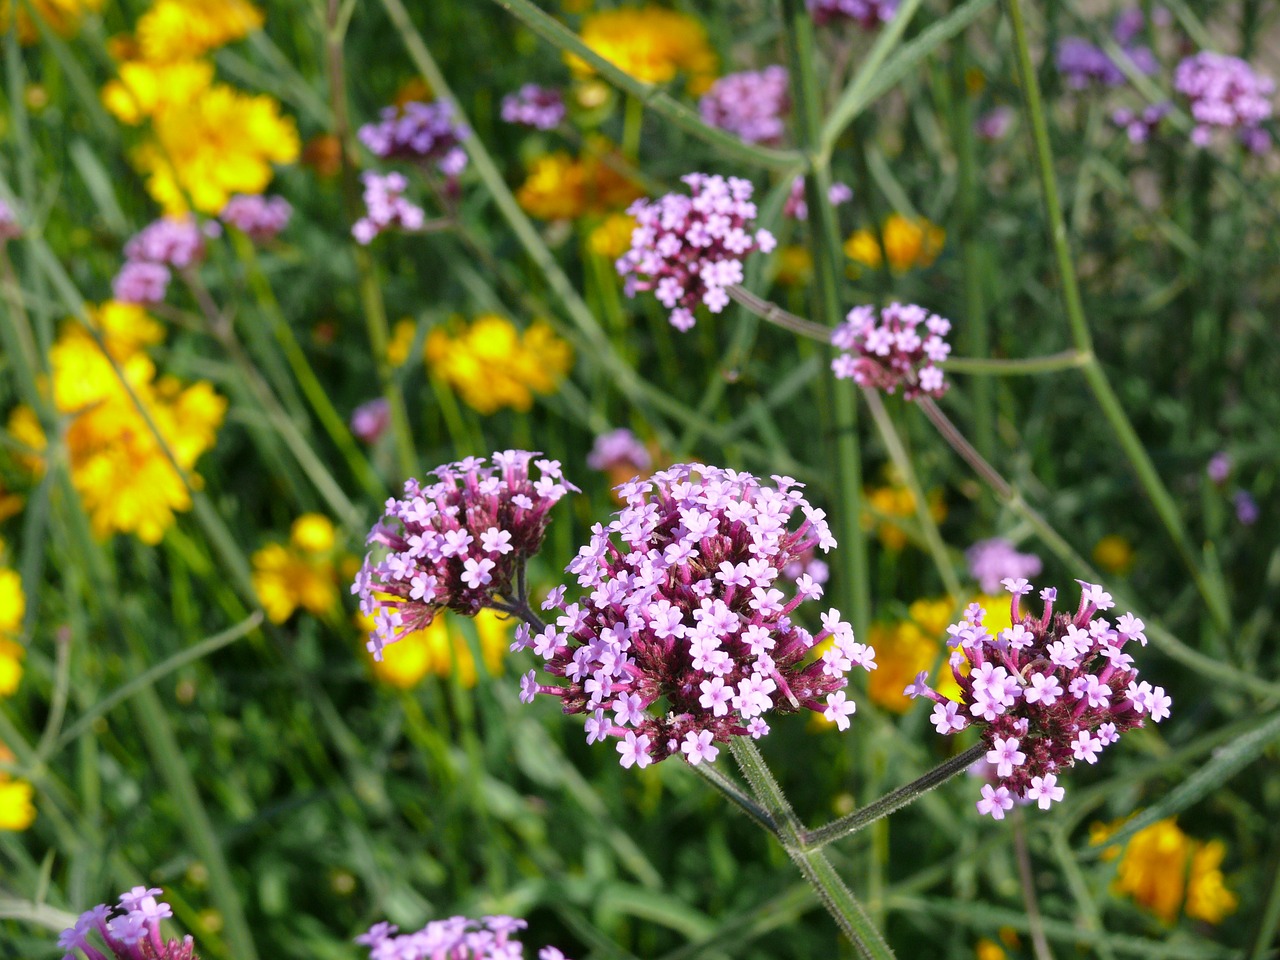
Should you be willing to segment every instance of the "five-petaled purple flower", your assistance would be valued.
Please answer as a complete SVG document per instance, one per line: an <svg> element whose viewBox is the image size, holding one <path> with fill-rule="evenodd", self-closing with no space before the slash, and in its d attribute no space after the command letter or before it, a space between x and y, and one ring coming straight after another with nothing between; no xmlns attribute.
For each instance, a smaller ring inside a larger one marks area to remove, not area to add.
<svg viewBox="0 0 1280 960"><path fill-rule="evenodd" d="M759 71L747 71L725 75L717 80L699 102L699 112L707 123L736 135L747 143L778 145L785 135L785 118L791 107L786 68L774 64Z"/></svg>
<svg viewBox="0 0 1280 960"><path fill-rule="evenodd" d="M409 102L398 108L393 106L382 109L379 122L363 125L359 131L359 138L378 158L412 160L423 164L430 163L449 181L456 180L466 168L469 158L460 143L470 134L468 128L455 120L452 104L446 100L431 103Z"/></svg>
<svg viewBox="0 0 1280 960"><path fill-rule="evenodd" d="M77 960L77 950L88 960L197 960L192 937L164 940L160 928L160 921L173 916L170 905L156 899L164 893L160 889L137 886L120 896L118 908L100 904L80 915L73 926L64 930L59 937L58 946L67 952L62 960ZM105 946L105 951L94 936L95 932Z"/></svg>
<svg viewBox="0 0 1280 960"><path fill-rule="evenodd" d="M744 179L693 173L682 178L693 196L671 193L654 201L639 199L627 210L639 223L632 233L632 248L616 262L617 271L626 278L625 291L631 297L638 291L653 291L660 302L671 311L670 321L678 330L687 331L695 324L693 311L702 303L713 313L720 313L730 300L726 288L744 280L742 259L751 251L770 252L777 243L770 231L753 229L757 208L751 201L753 185Z"/></svg>
<svg viewBox="0 0 1280 960"><path fill-rule="evenodd" d="M350 590L360 597L360 611L376 621L367 647L379 661L385 646L427 626L442 606L471 617L484 607L523 602L525 598L514 596L525 561L539 550L548 521L547 511L573 487L563 479L558 461L532 459L538 454L510 449L493 455L493 466L477 457L439 467L433 472L438 482L424 485L412 479L405 483L405 497L387 499L385 516L372 530L366 542L386 549L380 560L368 555ZM528 475L531 461L541 473L536 481Z"/></svg>
<svg viewBox="0 0 1280 960"><path fill-rule="evenodd" d="M490 960L522 960L524 953L523 946L515 936L528 925L524 920L504 915L491 915L476 919L460 916L430 922L414 933L399 934L397 927L387 922L376 923L367 933L355 938L355 942L369 948L371 960ZM568 960L558 948L547 946L538 951L538 960Z"/></svg>
<svg viewBox="0 0 1280 960"><path fill-rule="evenodd" d="M546 131L556 128L565 118L567 110L560 90L530 83L522 85L516 92L508 94L502 99L501 117L504 122Z"/></svg>
<svg viewBox="0 0 1280 960"><path fill-rule="evenodd" d="M409 185L402 173L394 172L384 175L368 171L362 174L364 185L363 197L367 213L353 225L352 236L362 245L367 245L382 232L391 229L414 231L421 229L425 222L425 211L402 196Z"/></svg>
<svg viewBox="0 0 1280 960"><path fill-rule="evenodd" d="M944 394L947 388L940 365L950 353L950 346L944 339L952 327L949 321L918 306L895 302L879 311L871 306L859 306L850 311L845 321L832 332L832 345L845 352L832 361L832 369L838 379L852 378L860 386L881 389L893 394L902 385L905 399L911 400L923 395L938 397ZM923 335L918 329L923 324Z"/></svg>
<svg viewBox="0 0 1280 960"><path fill-rule="evenodd" d="M1003 584L1012 594L1012 627L992 637L982 624L986 611L976 602L966 609L964 619L948 628L951 671L962 693L959 703L944 697L928 686L923 673L904 692L913 698L923 695L934 701L933 721L939 733L954 734L972 724L982 723L982 742L988 746L987 760L996 782L983 788L978 810L1000 820L1016 799L1035 801L1044 809L1061 798L1063 790L1055 784L1058 774L1080 760L1096 764L1099 753L1124 731L1141 725L1147 715L1156 723L1168 716L1171 701L1162 688L1140 680L1124 647L1133 639L1145 645L1144 622L1127 612L1113 621L1096 615L1115 606L1101 586L1081 582L1083 596L1075 614L1053 613L1056 589L1041 590L1043 613L1037 618L1022 610L1021 598L1033 588L1024 578L1009 578Z"/></svg>
<svg viewBox="0 0 1280 960"><path fill-rule="evenodd" d="M643 767L677 754L693 765L714 760L721 745L734 736L760 737L768 732L765 712L791 713L807 707L846 729L855 708L844 692L851 668L874 669L874 650L855 641L851 628L834 608L821 616L821 631L813 635L792 619L804 599L819 599L823 589L803 576L790 597L779 588L780 570L815 546L825 551L836 545L822 512L808 504L794 480L776 475L770 487L747 473L695 464L681 464L616 489L625 506L607 526L595 525L592 538L566 569L587 592L575 603L557 602L558 618L539 632L522 624L512 649L529 648L542 657L553 682L540 683L534 670L523 678L521 697L528 703L539 693L560 697L565 713L586 715L588 742L615 737L622 765Z"/></svg>

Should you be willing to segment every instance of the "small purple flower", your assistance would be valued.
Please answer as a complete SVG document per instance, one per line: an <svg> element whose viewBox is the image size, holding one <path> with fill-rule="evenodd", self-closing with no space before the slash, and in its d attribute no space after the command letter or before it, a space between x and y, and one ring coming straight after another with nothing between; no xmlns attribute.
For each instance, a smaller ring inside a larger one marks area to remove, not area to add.
<svg viewBox="0 0 1280 960"><path fill-rule="evenodd" d="M870 30L890 20L896 11L899 0L807 0L807 6L815 22L820 25L838 21L853 21L858 23L865 29Z"/></svg>
<svg viewBox="0 0 1280 960"><path fill-rule="evenodd" d="M366 207L366 215L356 222L352 229L352 235L362 245L367 245L382 232L393 228L411 232L421 229L425 221L425 211L402 196L408 185L403 175L394 172L384 175L369 171L361 175L364 185L363 197Z"/></svg>
<svg viewBox="0 0 1280 960"><path fill-rule="evenodd" d="M123 303L150 305L164 302L171 276L170 269L162 264L142 261L127 261L112 281L112 290L114 299Z"/></svg>
<svg viewBox="0 0 1280 960"><path fill-rule="evenodd" d="M370 960L501 960L523 960L524 948L515 935L527 926L525 920L503 915L492 915L475 919L459 916L427 923L422 929L412 933L399 934L397 927L385 922L376 924L366 933L355 938L355 942L370 948ZM548 946L539 951L539 960L568 960L558 948Z"/></svg>
<svg viewBox="0 0 1280 960"><path fill-rule="evenodd" d="M1079 760L1095 764L1101 751L1124 731L1142 725L1146 716L1156 723L1168 715L1171 700L1162 689L1141 681L1124 647L1131 639L1145 645L1142 620L1125 613L1115 623L1096 615L1115 606L1101 586L1082 582L1082 601L1074 614L1053 613L1053 599L1046 599L1039 618L1023 612L1021 602L1030 589L1024 579L1010 580L1006 584L1012 594L1011 627L993 638L983 624L986 611L976 603L969 606L962 621L949 627L950 668L962 694L959 702L941 696L920 677L907 691L912 697L925 696L935 702L933 721L940 733L953 733L972 723L979 723L996 789L984 788L978 810L1000 820L1015 800L1035 800L1043 808L1062 798L1055 777ZM953 724L952 718L969 717L964 725Z"/></svg>
<svg viewBox="0 0 1280 960"><path fill-rule="evenodd" d="M855 307L832 333L832 344L843 353L832 361L832 369L838 379L852 379L861 386L881 389L893 394L901 385L905 399L911 400L923 395L941 397L948 389L939 366L950 353L950 346L944 339L952 327L949 321L918 306L894 302L879 312L872 306ZM924 336L917 330L923 324Z"/></svg>
<svg viewBox="0 0 1280 960"><path fill-rule="evenodd" d="M988 142L993 142L1001 140L1007 135L1012 126L1016 113L1012 107L1005 105L1001 105L993 108L980 116L975 121L974 126L975 134L981 139Z"/></svg>
<svg viewBox="0 0 1280 960"><path fill-rule="evenodd" d="M535 453L510 450L493 454L493 466L476 457L435 469L436 484L422 485L416 480L406 481L404 498L387 500L385 517L372 530L366 542L386 549L385 555L376 562L367 555L350 591L360 597L360 611L376 620L367 648L380 660L383 647L429 625L440 607L471 617L498 597L516 601L510 592L526 560L539 550L548 521L547 511L573 487L563 480L558 461L533 460ZM529 475L530 462L540 470L540 479L534 480Z"/></svg>
<svg viewBox="0 0 1280 960"><path fill-rule="evenodd" d="M164 894L160 889L138 886L120 896L118 909L102 903L80 915L75 924L62 932L58 939L58 946L67 952L62 960L76 960L76 950L87 960L199 960L194 951L194 941L190 938L164 940L159 921L173 916L170 905L156 899ZM96 945L93 936L95 932L101 939L102 946Z"/></svg>
<svg viewBox="0 0 1280 960"><path fill-rule="evenodd" d="M1262 143L1252 134L1265 132L1257 128L1273 114L1271 99L1277 86L1271 77L1254 70L1245 60L1204 50L1181 61L1174 72L1174 89L1187 99L1190 112L1196 123L1191 135L1192 143L1202 147L1209 144L1214 129L1233 130L1245 137L1251 149Z"/></svg>
<svg viewBox="0 0 1280 960"><path fill-rule="evenodd" d="M735 134L745 142L772 146L780 143L785 133L785 118L791 107L787 71L783 66L772 65L760 71L748 71L725 75L717 80L699 102L700 115L708 124Z"/></svg>
<svg viewBox="0 0 1280 960"><path fill-rule="evenodd" d="M620 428L595 437L592 450L585 460L590 469L605 472L617 469L641 472L649 469L652 464L652 459L648 451L630 430L625 428Z"/></svg>
<svg viewBox="0 0 1280 960"><path fill-rule="evenodd" d="M591 540L566 569L586 592L577 602L561 605L549 641L525 626L517 631L516 647L542 646L550 684L529 683L528 689L560 698L565 713L588 715L590 738L617 737L622 765L643 765L680 754L691 764L714 761L719 745L736 736L761 737L769 731L761 716L771 710L789 714L807 708L845 728L856 708L844 691L851 668L874 669L874 650L858 642L836 609L821 615L822 630L813 635L793 621L794 612L810 594L802 589L789 597L778 588L782 568L815 547L826 551L835 545L823 513L807 504L794 480L776 475L770 487L748 474L696 464L682 464L615 488L625 506L607 526L596 525ZM831 646L819 657L813 649L830 637ZM613 723L604 717L606 707L614 712Z"/></svg>
<svg viewBox="0 0 1280 960"><path fill-rule="evenodd" d="M1037 576L1042 570L1041 558L1033 554L1024 554L1017 551L1011 542L1003 538L993 538L977 542L966 550L965 557L971 577L977 581L982 592L989 594L995 593L1005 578L1027 578Z"/></svg>
<svg viewBox="0 0 1280 960"><path fill-rule="evenodd" d="M805 182L803 176L798 176L793 180L791 188L784 206L784 215L800 221L806 221L808 216L808 209L805 188ZM828 190L828 201L832 207L837 207L852 200L854 191L846 184L839 181L831 185Z"/></svg>
<svg viewBox="0 0 1280 960"><path fill-rule="evenodd" d="M235 227L258 243L265 243L274 239L287 225L292 215L292 206L282 197L265 197L258 195L234 195L219 215L223 222Z"/></svg>
<svg viewBox="0 0 1280 960"><path fill-rule="evenodd" d="M466 152L459 144L471 134L468 128L454 120L453 105L445 100L431 103L408 102L402 108L386 107L380 113L380 121L361 126L358 138L378 157L384 159L405 159L423 163L434 163L438 171L449 180L456 180L466 168L468 161Z"/></svg>
<svg viewBox="0 0 1280 960"><path fill-rule="evenodd" d="M0 199L0 243L20 237L22 233L22 227L13 208L7 204L4 200Z"/></svg>
<svg viewBox="0 0 1280 960"><path fill-rule="evenodd" d="M1254 497L1248 492L1244 490L1237 490L1234 495L1233 500L1238 522L1245 526L1253 526L1260 517L1260 509Z"/></svg>
<svg viewBox="0 0 1280 960"><path fill-rule="evenodd" d="M504 122L546 131L556 128L565 118L567 112L562 93L557 89L530 83L521 86L519 90L504 97L501 108L501 117Z"/></svg>
<svg viewBox="0 0 1280 960"><path fill-rule="evenodd" d="M1140 112L1122 108L1113 111L1110 118L1113 124L1125 131L1130 141L1135 144L1147 143L1157 130L1161 122L1172 110L1172 104L1167 101L1149 105Z"/></svg>
<svg viewBox="0 0 1280 960"><path fill-rule="evenodd" d="M730 300L725 288L743 281L743 257L754 251L769 253L777 243L771 232L753 228L758 209L751 201L753 184L740 178L691 173L681 179L689 185L692 196L672 193L653 201L640 199L627 210L637 221L630 250L615 263L619 274L626 277L625 291L629 297L640 291L652 291L670 312L670 323L682 332L691 329L695 322L693 311L702 303L713 313L720 313Z"/></svg>
<svg viewBox="0 0 1280 960"><path fill-rule="evenodd" d="M206 238L219 236L221 230L215 222L208 222L202 225L190 218L179 219L163 218L151 223L131 239L124 248L126 260L162 264L181 270L192 266L203 260L206 252Z"/></svg>
<svg viewBox="0 0 1280 960"><path fill-rule="evenodd" d="M1062 39L1057 46L1056 65L1070 89L1081 90L1094 84L1109 87L1117 87L1126 83L1125 73L1108 54L1092 43L1080 37L1070 36ZM1154 75L1160 67L1152 53L1147 47L1126 47L1123 52L1134 68L1146 75Z"/></svg>
<svg viewBox="0 0 1280 960"><path fill-rule="evenodd" d="M351 433L364 443L374 445L390 425L390 413L388 401L384 398L376 398L358 406L351 416L350 425Z"/></svg>

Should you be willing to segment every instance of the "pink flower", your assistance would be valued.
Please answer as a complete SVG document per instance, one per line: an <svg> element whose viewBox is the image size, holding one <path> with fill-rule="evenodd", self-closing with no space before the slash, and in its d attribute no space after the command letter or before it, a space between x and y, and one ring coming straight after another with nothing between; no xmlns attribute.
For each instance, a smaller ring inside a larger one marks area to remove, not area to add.
<svg viewBox="0 0 1280 960"><path fill-rule="evenodd" d="M894 302L879 312L872 306L855 307L832 333L832 345L843 352L830 365L837 379L853 379L859 386L876 388L893 394L901 385L905 399L911 400L922 395L940 397L947 389L939 364L950 354L950 347L943 338L950 332L950 322L917 306ZM924 331L917 330L923 323Z"/></svg>

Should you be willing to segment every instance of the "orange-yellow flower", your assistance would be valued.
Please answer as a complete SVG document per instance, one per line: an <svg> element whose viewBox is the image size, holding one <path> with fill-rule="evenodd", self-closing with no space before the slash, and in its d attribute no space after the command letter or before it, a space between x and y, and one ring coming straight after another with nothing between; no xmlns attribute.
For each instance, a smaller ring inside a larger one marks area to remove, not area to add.
<svg viewBox="0 0 1280 960"><path fill-rule="evenodd" d="M689 92L695 96L704 93L716 79L717 59L708 42L706 31L699 22L687 15L655 6L641 8L623 8L591 14L584 19L581 33L582 41L596 53L637 79L652 84L667 84L683 74ZM566 54L566 60L577 76L591 76L593 71L583 60Z"/></svg>
<svg viewBox="0 0 1280 960"><path fill-rule="evenodd" d="M151 6L139 19L136 26L137 45L146 61L161 62L197 58L212 50L243 37L263 25L263 13L245 0L154 0Z"/></svg>
<svg viewBox="0 0 1280 960"><path fill-rule="evenodd" d="M534 160L525 181L517 191L517 200L530 215L545 220L577 219L591 214L600 215L620 210L642 195L640 187L605 163L600 154L604 147L575 159L563 151L544 155ZM626 239L629 246L630 236L628 232Z"/></svg>
<svg viewBox="0 0 1280 960"><path fill-rule="evenodd" d="M302 515L293 522L289 544L272 543L256 551L251 558L253 569L252 578L255 590L268 618L274 623L284 623L299 607L321 617L335 608L338 597L338 577L334 554L337 534L332 523L326 516L312 513Z"/></svg>
<svg viewBox="0 0 1280 960"><path fill-rule="evenodd" d="M427 337L425 351L428 369L456 390L466 403L482 414L492 414L506 406L525 413L532 407L534 394L549 394L554 392L572 365L572 351L568 344L559 338L545 322L536 321L523 331L503 317L486 313L470 323L455 322L449 329L437 327Z"/></svg>
<svg viewBox="0 0 1280 960"><path fill-rule="evenodd" d="M9 774L0 771L0 831L21 831L27 829L35 818L36 812L32 802L33 792L32 786L27 782L11 778ZM12 763L15 757L4 745L0 743L0 762Z"/></svg>
<svg viewBox="0 0 1280 960"><path fill-rule="evenodd" d="M894 213L884 221L881 231L891 270L896 273L903 273L916 267L927 267L933 263L943 248L946 232L926 219L913 220ZM844 245L845 254L855 262L874 269L879 268L883 260L881 248L874 232L868 228L853 232Z"/></svg>
<svg viewBox="0 0 1280 960"><path fill-rule="evenodd" d="M55 33L65 37L73 35L79 28L80 21L85 13L95 12L101 8L101 0L32 0L31 8L39 19L43 20ZM20 44L29 45L38 41L40 37L39 27L32 19L21 0L0 0L0 35L8 34L15 6L17 10L17 34Z"/></svg>
<svg viewBox="0 0 1280 960"><path fill-rule="evenodd" d="M888 484L864 492L868 509L863 514L863 526L867 529L874 529L877 537L886 548L897 552L907 545L908 538L903 526L897 521L914 519L916 512L916 500L910 489L891 476ZM933 490L926 495L930 514L935 522L941 522L948 513L940 490Z"/></svg>
<svg viewBox="0 0 1280 960"><path fill-rule="evenodd" d="M463 687L472 688L477 682L478 668L470 645L465 634L467 628L462 618L446 613L437 616L427 628L410 634L384 649L382 661L368 659L376 678L400 689L412 688L428 675L447 677L455 673ZM510 643L513 626L511 620L485 608L472 620L486 671L491 675L500 672L502 659ZM357 618L367 632L373 626L370 618Z"/></svg>

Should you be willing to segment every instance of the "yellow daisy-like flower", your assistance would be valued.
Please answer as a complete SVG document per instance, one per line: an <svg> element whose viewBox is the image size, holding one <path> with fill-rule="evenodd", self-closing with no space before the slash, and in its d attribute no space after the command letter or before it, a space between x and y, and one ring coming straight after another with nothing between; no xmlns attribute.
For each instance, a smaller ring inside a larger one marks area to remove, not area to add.
<svg viewBox="0 0 1280 960"><path fill-rule="evenodd" d="M625 213L612 213L589 233L587 243L592 253L610 260L617 259L630 248L632 234L636 226L635 218Z"/></svg>
<svg viewBox="0 0 1280 960"><path fill-rule="evenodd" d="M913 703L903 692L920 671L932 671L941 662L941 669L935 673L935 689L944 697L959 699L960 689L946 663L945 628L953 620L954 604L950 598L916 600L908 609L909 619L892 625L874 624L871 629L871 644L876 650L877 669L868 676L868 695L874 703L891 712L905 713Z"/></svg>
<svg viewBox="0 0 1280 960"><path fill-rule="evenodd" d="M895 551L900 551L906 546L908 539L903 527L895 520L915 518L916 502L911 490L891 477L889 484L866 491L865 496L869 509L864 512L862 521L865 529L874 529L877 537L886 548ZM930 514L938 524L945 519L947 512L941 491L935 490L926 494Z"/></svg>
<svg viewBox="0 0 1280 960"><path fill-rule="evenodd" d="M136 24L137 43L145 60L159 63L196 58L214 49L244 37L253 30L260 29L264 21L263 13L245 0L155 0Z"/></svg>
<svg viewBox="0 0 1280 960"><path fill-rule="evenodd" d="M1110 573L1124 574L1132 567L1134 559L1134 551L1132 546L1126 538L1113 534L1104 537L1096 544L1093 550L1093 559L1100 567Z"/></svg>
<svg viewBox="0 0 1280 960"><path fill-rule="evenodd" d="M814 271L813 255L806 247L798 245L789 245L778 250L778 265L777 282L787 286L804 286L812 282Z"/></svg>
<svg viewBox="0 0 1280 960"><path fill-rule="evenodd" d="M1007 954L1003 948L996 942L986 938L979 940L975 946L975 960L1007 960Z"/></svg>
<svg viewBox="0 0 1280 960"><path fill-rule="evenodd" d="M410 689L428 675L447 677L456 671L459 682L466 688L474 688L478 677L478 669L472 649L463 632L465 628L461 618L449 613L441 613L426 628L407 635L402 639L384 648L381 662L368 658L374 674L378 679L400 689ZM510 644L513 622L489 609L483 609L473 620L485 669L490 675L500 673L503 657ZM358 617L358 621L367 631L372 629L371 618Z"/></svg>
<svg viewBox="0 0 1280 960"><path fill-rule="evenodd" d="M148 190L169 216L179 216L187 211L186 192L194 209L206 213L219 213L233 193L258 194L265 190L273 175L272 164L289 164L297 159L300 147L295 121L281 114L279 104L269 96L247 94L225 85L215 83L194 97L156 114L151 124L157 143L144 144L135 154L135 162L147 178Z"/></svg>
<svg viewBox="0 0 1280 960"><path fill-rule="evenodd" d="M19 574L13 570L0 567L0 696L9 696L18 688L23 672L22 662L25 650L16 641L20 634L26 610L26 603Z"/></svg>
<svg viewBox="0 0 1280 960"><path fill-rule="evenodd" d="M667 84L683 73L689 93L697 96L707 91L716 78L717 58L710 46L703 26L692 17L656 6L625 8L590 14L583 22L581 36L584 43L596 53L637 79L652 84ZM594 73L583 60L567 54L565 60L579 77L589 77Z"/></svg>
<svg viewBox="0 0 1280 960"><path fill-rule="evenodd" d="M926 219L913 220L893 213L882 224L882 235L891 270L896 273L904 273L914 268L930 266L936 259L944 245L945 233L941 228ZM853 232L844 245L845 254L855 262L873 269L880 268L882 261L882 250L874 232L868 228Z"/></svg>
<svg viewBox="0 0 1280 960"><path fill-rule="evenodd" d="M639 186L616 171L600 159L599 154L604 148L575 159L564 151L544 155L535 160L525 181L517 191L517 200L530 215L545 220L573 220L592 214L599 215L621 210L644 193ZM623 250L630 244L630 236L628 232Z"/></svg>
<svg viewBox="0 0 1280 960"><path fill-rule="evenodd" d="M524 413L532 407L534 394L549 394L554 392L572 365L572 351L567 343L558 338L548 324L537 320L522 332L510 320L487 313L468 324L455 323L451 329L436 328L428 335L425 346L426 361L431 374L445 381L475 410L487 416L507 406Z"/></svg>
<svg viewBox="0 0 1280 960"><path fill-rule="evenodd" d="M107 83L102 89L101 98L106 109L124 123L133 125L177 107L203 94L213 83L214 70L212 62L197 60L182 60L165 63L153 63L145 61L130 61L120 64L118 78Z"/></svg>
<svg viewBox="0 0 1280 960"><path fill-rule="evenodd" d="M0 772L0 830L9 831L21 831L27 829L34 820L36 813L32 800L33 792L32 786L24 781L14 779L4 772ZM15 757L2 742L0 745L0 762L12 763Z"/></svg>
<svg viewBox="0 0 1280 960"><path fill-rule="evenodd" d="M56 33L66 38L78 31L80 21L84 14L98 11L102 6L101 0L32 0L31 6L38 17L42 20ZM39 28L30 16L21 0L0 0L0 34L6 34L10 30L15 6L17 10L17 31L19 42L23 45L35 44L40 38Z"/></svg>
<svg viewBox="0 0 1280 960"><path fill-rule="evenodd" d="M274 543L261 548L251 556L253 585L268 618L274 623L284 623L299 607L317 615L325 615L335 608L338 598L338 578L333 553L336 542L336 532L329 518L319 514L305 514L294 520L288 545Z"/></svg>

